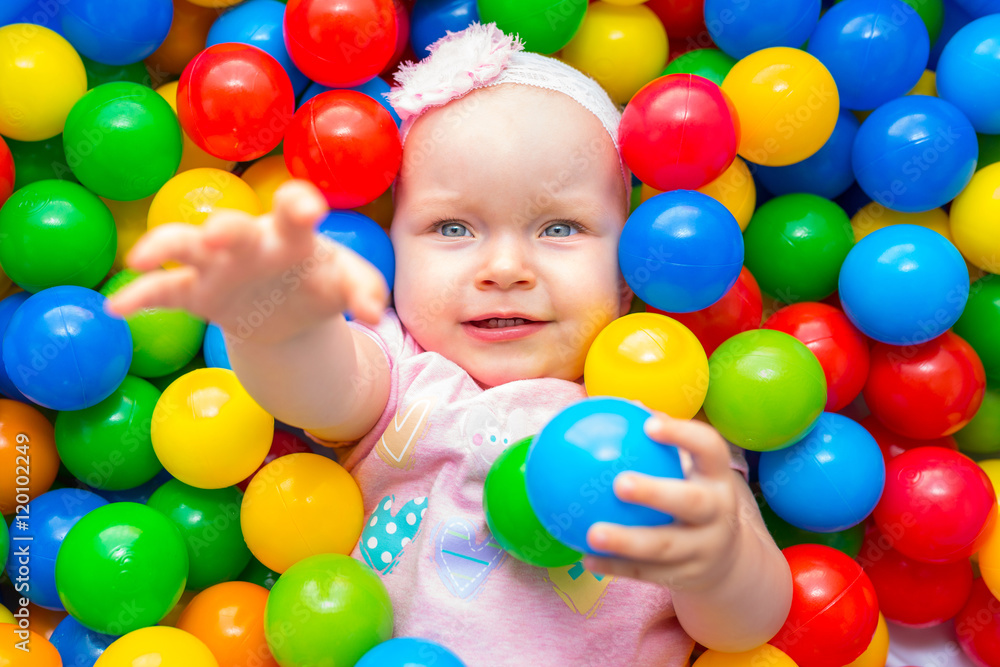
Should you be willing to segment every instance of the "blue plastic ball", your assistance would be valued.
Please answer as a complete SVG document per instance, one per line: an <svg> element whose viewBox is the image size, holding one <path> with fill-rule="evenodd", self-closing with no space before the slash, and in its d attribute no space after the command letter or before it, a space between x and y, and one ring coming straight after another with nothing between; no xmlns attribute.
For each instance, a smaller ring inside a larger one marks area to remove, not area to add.
<svg viewBox="0 0 1000 667"><path fill-rule="evenodd" d="M806 42L819 20L821 5L820 0L758 0L751 2L744 0L706 0L704 4L705 23L714 43L723 51L734 58L739 59L764 48L780 46L799 48Z"/></svg>
<svg viewBox="0 0 1000 667"><path fill-rule="evenodd" d="M905 212L920 212L943 206L962 191L975 173L979 152L978 140L972 125L959 109L945 100L929 96L913 95L899 98L885 104L874 111L862 125L855 139L852 157L853 169L859 185L874 200L890 209Z"/></svg>
<svg viewBox="0 0 1000 667"><path fill-rule="evenodd" d="M390 290L394 286L395 264L394 250L388 234L372 219L358 212L347 210L331 210L320 223L317 231L334 241L350 248L370 262L382 273Z"/></svg>
<svg viewBox="0 0 1000 667"><path fill-rule="evenodd" d="M927 69L936 70L939 59L945 47L952 37L963 27L973 20L959 5L952 0L943 0L944 18L942 28L937 39L930 50Z"/></svg>
<svg viewBox="0 0 1000 667"><path fill-rule="evenodd" d="M621 270L629 286L642 301L665 312L684 313L704 309L721 299L737 280L743 265L744 253L743 237L739 225L727 208L711 197L696 191L676 190L651 197L632 212L623 230L619 241L618 254Z"/></svg>
<svg viewBox="0 0 1000 667"><path fill-rule="evenodd" d="M29 5L35 0L6 0L0 7L0 25L5 25L11 23L18 22L17 20L23 13L29 9Z"/></svg>
<svg viewBox="0 0 1000 667"><path fill-rule="evenodd" d="M118 636L101 634L87 628L71 616L66 616L55 628L49 640L57 650L65 667L93 667L97 660Z"/></svg>
<svg viewBox="0 0 1000 667"><path fill-rule="evenodd" d="M0 5L0 26L18 23L27 23L43 26L62 35L62 30L60 17L64 3L54 0L4 0Z"/></svg>
<svg viewBox="0 0 1000 667"><path fill-rule="evenodd" d="M873 109L908 92L917 84L927 64L930 43L926 25L918 14L902 0L845 0L830 9L819 22L809 40L808 51L825 65L835 80L842 108L861 110Z"/></svg>
<svg viewBox="0 0 1000 667"><path fill-rule="evenodd" d="M797 527L808 531L826 533L844 530L860 523L870 514L880 499L885 484L885 463L878 444L865 428L848 417L833 413L824 413L806 437L787 448L763 453L758 464L761 489L768 504L780 518Z"/></svg>
<svg viewBox="0 0 1000 667"><path fill-rule="evenodd" d="M97 62L112 65L125 65L140 61L150 55L162 44L170 30L173 16L173 5L171 0L65 0L61 18L62 33L79 53Z"/></svg>
<svg viewBox="0 0 1000 667"><path fill-rule="evenodd" d="M207 35L206 48L221 43L243 43L257 47L271 55L287 72L296 96L302 93L310 83L309 79L297 68L288 53L283 32L283 24L286 5L276 0L251 0L225 12L212 25Z"/></svg>
<svg viewBox="0 0 1000 667"><path fill-rule="evenodd" d="M54 410L78 410L93 406L111 395L127 375L132 356L132 339L126 320L107 314L104 310L105 297L90 289L77 286L58 286L43 290L29 297L15 312L3 336L2 355L6 372L18 390L35 403Z"/></svg>
<svg viewBox="0 0 1000 667"><path fill-rule="evenodd" d="M203 356L207 367L212 368L219 368L232 369L225 343L222 330L217 324L209 323L205 335L203 343Z"/></svg>
<svg viewBox="0 0 1000 667"><path fill-rule="evenodd" d="M968 119L977 132L988 134L1000 134L1000 14L995 14L973 21L957 32L944 49L938 65L936 80L938 95L956 106Z"/></svg>
<svg viewBox="0 0 1000 667"><path fill-rule="evenodd" d="M460 660L453 652L433 642L422 639L397 637L381 643L372 648L356 663L354 667L465 667L465 663Z"/></svg>
<svg viewBox="0 0 1000 667"><path fill-rule="evenodd" d="M631 470L658 477L681 479L683 475L678 448L653 441L644 431L644 424L652 413L635 403L616 398L590 398L565 408L545 426L530 446L525 465L525 477L529 502L542 524L551 535L567 546L585 553L597 553L587 544L586 533L593 524L600 521L629 526L662 526L673 522L672 516L647 507L623 502L613 493L612 484L618 473Z"/></svg>
<svg viewBox="0 0 1000 667"><path fill-rule="evenodd" d="M369 96L381 104L390 113L398 128L402 121L389 102L383 95L391 90L391 86L379 77L376 77L364 83L348 89L357 91ZM319 94L333 89L321 85L314 82L306 89L299 102L300 107L315 96Z"/></svg>
<svg viewBox="0 0 1000 667"><path fill-rule="evenodd" d="M969 295L969 278L964 259L954 245L937 232L925 227L913 225L894 225L875 231L859 241L849 253L842 266L839 278L839 296L844 312L860 331L871 338L892 345L916 345L934 339L950 328L962 314Z"/></svg>
<svg viewBox="0 0 1000 667"><path fill-rule="evenodd" d="M479 21L479 14L476 0L417 0L413 6L410 16L410 42L417 56L423 58L430 54L428 47L440 38L445 37L448 31L459 32L475 22Z"/></svg>
<svg viewBox="0 0 1000 667"><path fill-rule="evenodd" d="M854 141L860 125L855 115L846 109L842 108L832 135L819 151L803 161L782 167L772 167L756 165L757 177L766 190L777 196L794 193L809 193L833 200L848 190L854 181L854 176L851 159Z"/></svg>
<svg viewBox="0 0 1000 667"><path fill-rule="evenodd" d="M27 299L31 294L27 292L18 292L0 301L0 338L1 340L14 313ZM0 363L0 393L9 398L25 402L30 402L17 388L8 375L4 366Z"/></svg>
<svg viewBox="0 0 1000 667"><path fill-rule="evenodd" d="M1000 0L954 0L971 18L976 19L992 14L1000 13Z"/></svg>
<svg viewBox="0 0 1000 667"><path fill-rule="evenodd" d="M30 544L30 569L27 589L23 594L34 603L47 609L64 610L55 586L55 569L57 553L67 533L84 515L96 508L108 504L105 500L96 494L82 489L63 488L44 493L31 500L28 505L28 519L24 521L22 528L16 520L10 527L11 557L7 564L7 573L12 581L18 576L19 560L15 557L17 545Z"/></svg>

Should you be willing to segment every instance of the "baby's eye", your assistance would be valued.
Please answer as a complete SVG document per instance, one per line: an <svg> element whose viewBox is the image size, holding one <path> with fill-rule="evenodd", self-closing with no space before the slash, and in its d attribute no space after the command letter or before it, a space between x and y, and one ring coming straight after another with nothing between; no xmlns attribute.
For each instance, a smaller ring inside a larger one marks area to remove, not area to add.
<svg viewBox="0 0 1000 667"><path fill-rule="evenodd" d="M543 236L558 237L566 237L578 233L579 229L573 224L566 222L559 222L551 225L544 230Z"/></svg>
<svg viewBox="0 0 1000 667"><path fill-rule="evenodd" d="M456 238L466 236L471 236L471 232L462 224L453 222L444 223L439 226L438 230L443 236Z"/></svg>

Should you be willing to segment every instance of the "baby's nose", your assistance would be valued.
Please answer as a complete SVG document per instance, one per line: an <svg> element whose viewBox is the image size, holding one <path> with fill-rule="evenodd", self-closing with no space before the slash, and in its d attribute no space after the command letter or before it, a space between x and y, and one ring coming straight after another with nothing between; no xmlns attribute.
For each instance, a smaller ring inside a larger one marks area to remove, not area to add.
<svg viewBox="0 0 1000 667"><path fill-rule="evenodd" d="M493 243L484 248L484 260L476 278L477 287L484 289L496 288L505 289L511 289L515 288L528 289L534 286L536 279L529 254L515 242Z"/></svg>

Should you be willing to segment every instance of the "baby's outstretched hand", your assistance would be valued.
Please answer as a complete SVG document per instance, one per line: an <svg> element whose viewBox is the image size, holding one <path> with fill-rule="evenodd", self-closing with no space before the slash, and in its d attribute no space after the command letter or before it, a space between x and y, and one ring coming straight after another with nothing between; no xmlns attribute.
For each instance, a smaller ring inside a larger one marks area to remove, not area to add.
<svg viewBox="0 0 1000 667"><path fill-rule="evenodd" d="M728 445L715 429L699 421L681 421L656 412L645 424L646 433L655 441L674 445L690 454L693 463L685 480L657 478L634 472L623 472L614 479L613 489L619 499L668 513L676 519L673 524L657 527L628 527L607 523L596 523L588 530L588 542L592 549L618 557L587 556L583 564L593 572L641 579L678 589L695 590L719 580L738 558L740 521L736 521L739 509L738 484L742 483L730 467L730 451Z"/></svg>

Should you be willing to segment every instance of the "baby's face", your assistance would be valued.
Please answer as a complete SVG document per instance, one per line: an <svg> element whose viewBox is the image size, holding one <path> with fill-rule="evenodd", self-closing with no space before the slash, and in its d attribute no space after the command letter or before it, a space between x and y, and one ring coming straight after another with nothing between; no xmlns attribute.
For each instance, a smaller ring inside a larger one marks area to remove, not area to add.
<svg viewBox="0 0 1000 667"><path fill-rule="evenodd" d="M526 86L507 84L478 91L418 119L406 140L391 235L396 255L395 307L404 326L424 349L437 352L457 363L482 385L493 386L519 379L552 377L575 381L582 376L586 352L601 329L628 309L632 297L620 274L616 246L627 215L626 190L614 144L598 119L565 94Z"/></svg>

